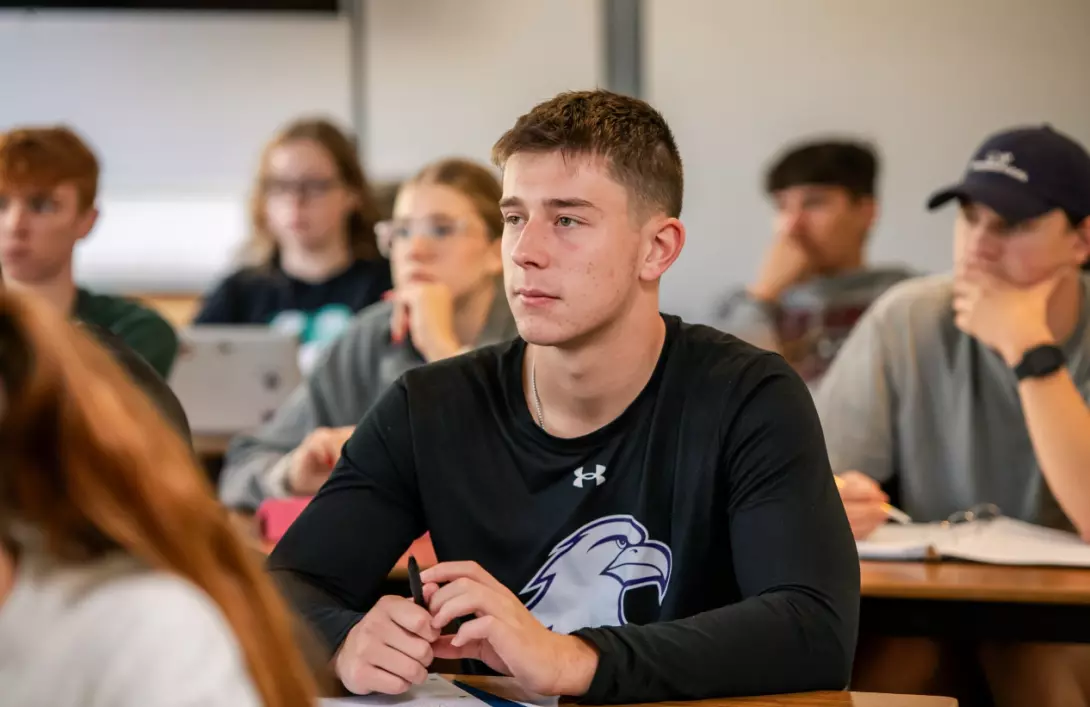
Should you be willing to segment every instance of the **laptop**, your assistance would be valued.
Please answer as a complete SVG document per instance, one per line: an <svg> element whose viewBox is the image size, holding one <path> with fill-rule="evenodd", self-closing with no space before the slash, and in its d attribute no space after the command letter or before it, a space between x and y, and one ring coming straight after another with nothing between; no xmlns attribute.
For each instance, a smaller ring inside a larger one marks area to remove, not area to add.
<svg viewBox="0 0 1090 707"><path fill-rule="evenodd" d="M267 422L302 380L298 362L299 345L296 336L264 326L205 326L193 326L181 332L179 352L169 379L170 386L183 406L193 434L231 435L253 430Z"/></svg>

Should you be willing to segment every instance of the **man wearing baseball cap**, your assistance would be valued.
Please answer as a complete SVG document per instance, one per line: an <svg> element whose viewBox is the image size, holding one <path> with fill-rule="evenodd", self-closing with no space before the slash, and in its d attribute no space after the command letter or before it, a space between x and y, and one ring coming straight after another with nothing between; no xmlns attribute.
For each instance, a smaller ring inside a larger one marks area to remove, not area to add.
<svg viewBox="0 0 1090 707"><path fill-rule="evenodd" d="M841 474L841 494L856 538L864 538L887 519L882 503L892 500L917 521L942 521L957 512L983 506L1024 521L1073 531L1090 542L1090 286L1080 269L1090 255L1090 157L1085 148L1049 125L1011 129L990 137L974 154L960 183L938 191L927 204L933 209L954 202L959 210L954 229L954 274L916 279L897 285L871 307L846 342L815 395L834 472ZM980 647L978 654L998 704L1085 705L1090 687L1090 647L1024 645ZM917 671L906 670L904 643L896 651L900 668L890 671L883 658L892 654L873 646L860 648L856 671L858 687L924 692L937 690L939 646L914 642L918 659L935 661ZM897 686L871 681L883 673L901 678ZM911 685L904 676L914 674L927 679Z"/></svg>

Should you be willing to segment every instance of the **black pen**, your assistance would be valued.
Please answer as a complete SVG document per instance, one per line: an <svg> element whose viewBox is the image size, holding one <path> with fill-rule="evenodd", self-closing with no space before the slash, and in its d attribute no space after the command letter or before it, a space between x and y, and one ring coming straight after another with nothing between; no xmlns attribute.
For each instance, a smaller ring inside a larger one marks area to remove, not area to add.
<svg viewBox="0 0 1090 707"><path fill-rule="evenodd" d="M423 594L420 572L418 564L414 556L410 555L408 559L407 569L410 589L412 596L414 602L422 608L427 609Z"/></svg>

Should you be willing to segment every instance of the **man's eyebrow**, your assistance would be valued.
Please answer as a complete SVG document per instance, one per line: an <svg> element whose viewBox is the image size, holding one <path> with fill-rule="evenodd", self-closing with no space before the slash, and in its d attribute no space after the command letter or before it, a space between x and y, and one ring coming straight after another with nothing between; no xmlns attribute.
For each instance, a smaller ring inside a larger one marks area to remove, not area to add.
<svg viewBox="0 0 1090 707"><path fill-rule="evenodd" d="M575 208L592 209L598 211L602 210L593 203L585 199L574 197L568 197L566 198L553 198L545 199L543 203L545 207L553 210L566 208L571 209ZM512 196L502 199L499 203L500 208L504 208L525 207L525 203L521 198Z"/></svg>
<svg viewBox="0 0 1090 707"><path fill-rule="evenodd" d="M571 197L572 198L552 198L545 201L546 206L554 209L573 208L587 208L601 211L596 205L589 201L584 199Z"/></svg>

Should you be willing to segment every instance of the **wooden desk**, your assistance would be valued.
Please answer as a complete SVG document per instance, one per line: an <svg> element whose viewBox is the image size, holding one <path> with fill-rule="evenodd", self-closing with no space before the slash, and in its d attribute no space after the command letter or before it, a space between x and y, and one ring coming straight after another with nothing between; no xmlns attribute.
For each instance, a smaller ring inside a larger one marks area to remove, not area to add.
<svg viewBox="0 0 1090 707"><path fill-rule="evenodd" d="M1004 640L1090 643L1090 569L1017 567L951 562L888 562L862 561L861 566L861 632L874 635L917 636L960 638L971 636L979 640Z"/></svg>
<svg viewBox="0 0 1090 707"><path fill-rule="evenodd" d="M155 310L173 326L177 329L183 329L189 325L201 306L201 293L157 293L141 292L128 295L146 306Z"/></svg>
<svg viewBox="0 0 1090 707"><path fill-rule="evenodd" d="M192 435L193 445L198 456L203 460L211 460L221 458L224 456L231 440L233 436L222 434L208 434L196 433Z"/></svg>
<svg viewBox="0 0 1090 707"><path fill-rule="evenodd" d="M958 601L1090 605L1090 569L1017 567L951 562L890 562L862 561L861 566L861 594L866 597Z"/></svg>
<svg viewBox="0 0 1090 707"><path fill-rule="evenodd" d="M232 435L193 433L192 438L193 446L198 460L203 467L209 479L213 485L217 485L223 468L225 455L231 439Z"/></svg>
<svg viewBox="0 0 1090 707"><path fill-rule="evenodd" d="M659 707L956 707L958 701L947 697L939 697L840 692L816 692L791 695L719 699L696 702L669 702L659 703ZM453 677L460 681L495 695L515 701L534 701L536 697L523 691L508 678Z"/></svg>

